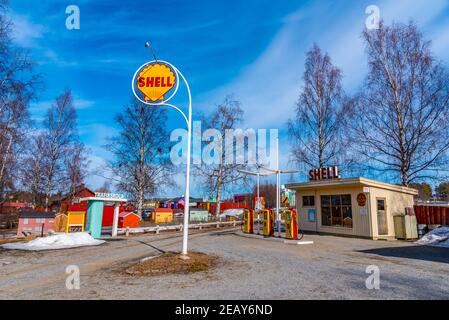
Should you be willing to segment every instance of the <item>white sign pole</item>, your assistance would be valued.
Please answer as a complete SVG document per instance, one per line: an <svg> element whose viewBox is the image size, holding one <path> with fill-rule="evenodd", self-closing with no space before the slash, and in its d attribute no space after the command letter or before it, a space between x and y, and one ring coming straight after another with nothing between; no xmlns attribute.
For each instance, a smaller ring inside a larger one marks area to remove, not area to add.
<svg viewBox="0 0 449 320"><path fill-rule="evenodd" d="M187 88L189 99L189 113L188 117L187 148L186 171L186 186L184 204L184 217L183 234L182 255L186 256L188 251L188 243L189 221L190 194L190 179L191 145L191 135L192 113L192 109L191 102L192 102L190 89L187 81L183 75L178 71L185 83Z"/></svg>
<svg viewBox="0 0 449 320"><path fill-rule="evenodd" d="M276 141L276 148L277 152L276 163L276 222L278 230L278 237L281 237L281 233L280 226L281 226L280 221L279 208L280 210L280 179L279 158L279 138L277 138Z"/></svg>
<svg viewBox="0 0 449 320"><path fill-rule="evenodd" d="M158 60L154 60L143 65L137 70L133 78L132 85L132 89L135 97L142 103L152 106L166 106L176 110L181 114L186 122L187 128L187 138L186 173L186 186L184 204L185 205L184 210L183 239L182 250L182 254L185 258L187 256L188 248L189 217L190 195L190 181L191 147L192 100L189 84L183 74L174 66L166 61ZM176 88L170 97L163 101L155 103L151 103L140 98L137 94L134 87L137 75L142 68L152 63L159 63L168 65L177 75ZM172 99L177 92L179 84L178 78L181 77L185 84L188 94L189 99L188 116L179 108L167 102Z"/></svg>

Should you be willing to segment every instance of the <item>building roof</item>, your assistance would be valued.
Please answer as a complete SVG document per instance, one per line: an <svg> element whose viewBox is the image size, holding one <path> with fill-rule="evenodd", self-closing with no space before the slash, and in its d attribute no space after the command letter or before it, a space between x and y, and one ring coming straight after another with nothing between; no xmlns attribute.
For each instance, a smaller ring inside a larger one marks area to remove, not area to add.
<svg viewBox="0 0 449 320"><path fill-rule="evenodd" d="M133 212L121 212L120 214L119 212L119 217L125 217L131 214L134 215L135 215L140 218L139 215Z"/></svg>
<svg viewBox="0 0 449 320"><path fill-rule="evenodd" d="M128 201L127 199L119 198L112 198L94 197L83 197L85 198L80 198L81 203L82 202L91 200L94 201L112 202L122 202L126 203Z"/></svg>
<svg viewBox="0 0 449 320"><path fill-rule="evenodd" d="M80 193L84 191L88 191L86 192L92 195L95 195L95 192L90 189L83 184L81 184L75 188L73 195L74 198L80 197ZM70 199L72 195L69 193L70 194L61 195L53 200L52 205L54 204L58 204L63 201Z"/></svg>
<svg viewBox="0 0 449 320"><path fill-rule="evenodd" d="M316 189L320 188L320 189L340 187L342 186L349 187L363 186L372 187L403 193L414 195L418 195L418 191L415 189L397 185L374 180L361 177L355 178L344 178L327 180L313 181L304 182L300 183L296 183L286 184L286 188L289 189L299 190Z"/></svg>
<svg viewBox="0 0 449 320"><path fill-rule="evenodd" d="M56 214L55 212L43 212L25 211L21 211L19 214L19 218L51 218L49 219L55 218Z"/></svg>
<svg viewBox="0 0 449 320"><path fill-rule="evenodd" d="M154 211L157 212L173 212L173 209L169 208L154 208Z"/></svg>
<svg viewBox="0 0 449 320"><path fill-rule="evenodd" d="M178 198L174 198L166 200L166 202L175 202L184 201L184 197L176 197ZM203 202L203 199L201 198L196 198L191 196L189 197L190 201L188 202Z"/></svg>
<svg viewBox="0 0 449 320"><path fill-rule="evenodd" d="M9 207L20 208L24 208L28 207L28 205L27 203L19 202L6 202L6 201L1 204L4 207Z"/></svg>

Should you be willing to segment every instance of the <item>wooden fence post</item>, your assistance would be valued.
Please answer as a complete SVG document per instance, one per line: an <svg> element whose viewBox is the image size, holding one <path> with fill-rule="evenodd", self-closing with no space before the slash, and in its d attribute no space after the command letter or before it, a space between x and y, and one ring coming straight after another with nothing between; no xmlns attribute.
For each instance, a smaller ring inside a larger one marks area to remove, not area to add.
<svg viewBox="0 0 449 320"><path fill-rule="evenodd" d="M441 209L441 224L444 225L447 223L446 218L447 220L446 216L447 212L447 208L443 207Z"/></svg>

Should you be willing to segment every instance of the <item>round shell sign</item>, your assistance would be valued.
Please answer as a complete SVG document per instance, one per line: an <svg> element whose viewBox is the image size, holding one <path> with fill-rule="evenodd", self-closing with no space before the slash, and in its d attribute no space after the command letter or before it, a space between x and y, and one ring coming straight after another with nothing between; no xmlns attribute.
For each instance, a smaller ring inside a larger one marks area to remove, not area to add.
<svg viewBox="0 0 449 320"><path fill-rule="evenodd" d="M146 104L155 105L164 103L171 99L176 93L178 86L177 70L169 63L161 61L152 61L141 66L136 72L133 79L132 88L137 99Z"/></svg>

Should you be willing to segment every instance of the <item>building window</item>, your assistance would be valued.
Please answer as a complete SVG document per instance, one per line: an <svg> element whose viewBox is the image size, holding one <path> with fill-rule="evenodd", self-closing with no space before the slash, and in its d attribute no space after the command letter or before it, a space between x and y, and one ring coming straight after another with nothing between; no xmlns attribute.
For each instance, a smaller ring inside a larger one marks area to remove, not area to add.
<svg viewBox="0 0 449 320"><path fill-rule="evenodd" d="M24 222L22 222L26 225L29 223L28 218L24 218Z"/></svg>
<svg viewBox="0 0 449 320"><path fill-rule="evenodd" d="M304 196L302 197L303 201L303 207L308 207L306 206L314 207L315 205L315 197L313 196Z"/></svg>
<svg viewBox="0 0 449 320"><path fill-rule="evenodd" d="M322 195L321 198L321 203L322 225L325 226L336 226L343 227L352 228L353 225L352 216L351 195Z"/></svg>

